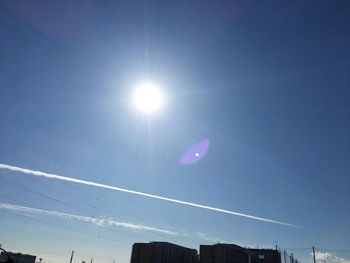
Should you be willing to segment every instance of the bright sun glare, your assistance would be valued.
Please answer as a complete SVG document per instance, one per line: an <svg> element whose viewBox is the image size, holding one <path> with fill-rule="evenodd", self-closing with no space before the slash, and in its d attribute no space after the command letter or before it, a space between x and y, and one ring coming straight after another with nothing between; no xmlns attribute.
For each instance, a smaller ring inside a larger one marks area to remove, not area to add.
<svg viewBox="0 0 350 263"><path fill-rule="evenodd" d="M151 114L157 111L162 105L163 101L163 97L158 87L151 83L147 82L140 84L135 90L133 99L136 106L142 113L147 114Z"/></svg>

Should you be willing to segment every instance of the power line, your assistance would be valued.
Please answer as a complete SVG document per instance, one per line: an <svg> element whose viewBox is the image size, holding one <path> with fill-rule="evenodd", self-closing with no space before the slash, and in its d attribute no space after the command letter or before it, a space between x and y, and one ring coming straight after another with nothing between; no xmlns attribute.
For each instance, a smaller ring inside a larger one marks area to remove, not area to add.
<svg viewBox="0 0 350 263"><path fill-rule="evenodd" d="M31 189L26 186L25 186L18 182L16 182L6 177L5 178L1 177L0 176L0 180L4 182L9 184L13 184L27 191L35 194L48 199L55 202L59 203L70 208L74 210L85 210L85 212L80 211L85 215L89 215L85 213L87 210L75 207L70 204L47 195ZM1 173L0 173L0 174L4 175Z"/></svg>
<svg viewBox="0 0 350 263"><path fill-rule="evenodd" d="M325 251L338 252L350 252L350 248L333 249L329 248L322 248L316 247L316 249L321 251L321 250Z"/></svg>
<svg viewBox="0 0 350 263"><path fill-rule="evenodd" d="M110 209L108 212L99 208L98 207L70 194L70 193L57 188L50 184L45 183L41 181L36 181L44 185L52 188L59 192L72 198L77 200L85 205L93 208L103 213L107 214L111 212ZM123 212L141 221L145 221L144 218L138 216L133 213L122 208L105 200L103 200L96 196L94 196L96 200L98 200L105 204L117 209L118 210ZM4 152L8 155L16 159L28 164L28 165L33 167L39 169L36 165L13 153L5 149L1 148L0 149L0 150ZM92 197L92 195L79 187L76 185L71 185L76 189L77 189L86 195L90 197ZM87 211L87 216L90 212L85 209L79 208L74 208L69 204L68 203L68 207L79 210L82 210ZM163 237L165 236L160 233L151 233L160 237L165 238ZM66 203L56 199L56 201L62 203ZM26 186L25 188L29 191L31 191ZM46 198L48 198L52 200L51 196ZM35 191L33 192L35 192L40 195L41 194ZM11 181L16 184L14 181L10 180ZM170 237L171 240L174 237ZM67 206L67 202L65 205ZM20 185L18 182L17 184ZM23 185L22 188L24 187Z"/></svg>
<svg viewBox="0 0 350 263"><path fill-rule="evenodd" d="M65 229L68 230L80 233L98 238L102 238L107 240L112 241L119 243L130 245L132 244L124 241L112 238L84 231L79 230L74 228L69 228L71 227L64 226L50 222L36 218L30 216L19 214L15 212L11 211L5 211L8 213L13 214L17 216L25 218L42 223Z"/></svg>
<svg viewBox="0 0 350 263"><path fill-rule="evenodd" d="M48 187L50 187L55 190L63 194L79 201L85 204L85 205L92 206L92 205L87 204L82 200L81 199L76 197L72 195L68 192L60 189L51 184L46 183L42 181L35 181L37 182ZM36 165L31 162L28 161L19 156L12 153L5 149L1 148L0 149L0 150L4 152L10 156L16 159L28 164L30 166L35 167L33 168L38 168ZM86 211L88 210L83 209ZM89 210L88 213L90 213Z"/></svg>
<svg viewBox="0 0 350 263"><path fill-rule="evenodd" d="M126 233L122 231L117 230L113 228L107 228L104 226L100 226L100 228L102 228L108 231L112 231L122 235L129 236L134 236L138 238L142 237L141 235L134 233ZM43 210L46 210L42 208L35 205L31 204L27 202L21 201L17 199L5 196L0 194L0 195L2 198L16 202L22 203L23 204L29 206L30 209L32 207ZM155 234L157 233L152 233Z"/></svg>
<svg viewBox="0 0 350 263"><path fill-rule="evenodd" d="M17 203L20 203L24 205L31 206L38 209L43 209L35 205L27 203L28 202L21 201L17 199L2 195L1 193L0 196L1 197L5 199L13 201Z"/></svg>
<svg viewBox="0 0 350 263"><path fill-rule="evenodd" d="M131 212L121 208L113 203L106 200L104 200L100 198L95 195L95 199L98 200L107 206L108 205L113 208L115 208L122 211L127 214L143 222L145 221L144 218L141 217ZM77 188L78 190L90 197L92 197L89 193L84 190L83 190L78 187ZM154 235L164 238L164 235L160 233L151 233ZM173 236L167 236L168 240L169 239L175 240ZM94 207L102 212L109 213L104 210L101 210L100 208Z"/></svg>
<svg viewBox="0 0 350 263"><path fill-rule="evenodd" d="M77 200L85 205L93 208L105 214L109 214L112 210L107 211L100 208L79 198L74 196L66 191L64 191L50 184L45 183L41 181L36 181L48 187L50 187L63 194ZM75 210L76 209L81 212L81 210L86 211L82 214L87 215L91 214L88 210L81 208L75 208L71 205L59 200L40 193L22 185L17 182L15 182L6 178L8 180L33 193L33 192L37 194L42 196L60 203ZM95 199L101 202L127 214L130 216L136 218L142 222L146 221L144 219L114 204L100 198L94 195ZM35 168L39 168L34 164L24 159L19 156L8 151L0 147L0 150L4 152L8 155L25 163ZM88 196L92 197L90 193L89 193L75 185L71 185L76 189ZM153 232L149 234L163 238L166 236L160 233ZM167 236L167 239L175 240L173 236ZM126 234L124 233L113 229L111 230L117 232L120 234ZM140 236L143 237L145 236Z"/></svg>
<svg viewBox="0 0 350 263"><path fill-rule="evenodd" d="M281 249L294 251L297 250L311 250L312 248L312 247L298 248L290 248L280 247Z"/></svg>

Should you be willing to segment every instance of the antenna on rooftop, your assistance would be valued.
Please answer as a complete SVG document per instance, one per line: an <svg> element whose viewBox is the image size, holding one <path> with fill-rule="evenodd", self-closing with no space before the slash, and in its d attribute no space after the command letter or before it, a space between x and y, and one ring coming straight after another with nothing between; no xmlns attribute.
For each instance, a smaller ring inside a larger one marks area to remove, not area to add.
<svg viewBox="0 0 350 263"><path fill-rule="evenodd" d="M74 249L71 254L70 263L72 263L73 258L74 254Z"/></svg>

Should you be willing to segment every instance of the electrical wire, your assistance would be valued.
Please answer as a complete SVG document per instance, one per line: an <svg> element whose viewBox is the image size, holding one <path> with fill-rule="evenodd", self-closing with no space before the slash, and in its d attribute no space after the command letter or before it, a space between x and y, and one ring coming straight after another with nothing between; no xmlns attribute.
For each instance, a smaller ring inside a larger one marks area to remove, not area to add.
<svg viewBox="0 0 350 263"><path fill-rule="evenodd" d="M116 209L132 217L137 219L142 222L145 222L144 218L138 216L112 203L102 199L96 196L94 196L77 186L73 185L71 186L83 193L89 197L93 197L106 205ZM107 211L98 207L97 206L87 202L84 200L74 196L66 191L64 191L50 184L45 183L41 181L36 181L48 187L50 187L63 194L72 198L73 199L77 200L87 206L91 207L96 210L105 214L110 214L112 210ZM90 213L87 209L73 207L72 205L59 200L48 196L33 190L30 190L29 188L22 185L21 187L31 192L35 192L37 194L52 200L53 199L62 204L75 210L76 209L82 212L81 210L84 210L83 214L90 217ZM10 156L35 168L39 168L36 165L9 151L0 147L0 150ZM152 233L152 234L162 238L165 238L164 234L158 233ZM15 184L21 185L18 183L6 178L7 180L11 181ZM174 240L174 237L166 237L169 239Z"/></svg>
<svg viewBox="0 0 350 263"><path fill-rule="evenodd" d="M88 232L79 230L78 229L60 225L58 224L47 221L29 216L16 213L17 212L9 211L4 211L7 213L13 214L17 216L25 218L42 223L57 227L72 231L87 235L92 236L98 238L102 238L111 241L121 244L131 245L133 244L120 240L119 240L101 235Z"/></svg>

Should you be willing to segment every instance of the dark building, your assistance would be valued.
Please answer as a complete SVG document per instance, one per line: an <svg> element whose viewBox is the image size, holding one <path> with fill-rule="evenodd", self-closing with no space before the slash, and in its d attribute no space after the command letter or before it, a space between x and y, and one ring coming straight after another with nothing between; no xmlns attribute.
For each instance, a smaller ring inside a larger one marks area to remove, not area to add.
<svg viewBox="0 0 350 263"><path fill-rule="evenodd" d="M198 263L198 257L197 250L184 247L170 243L166 242L152 242L148 243L136 243L133 245L131 259L131 263Z"/></svg>
<svg viewBox="0 0 350 263"><path fill-rule="evenodd" d="M200 245L200 263L285 263L281 261L281 254L278 250L268 249L253 249L241 247L237 245L233 244L216 244L212 245Z"/></svg>
<svg viewBox="0 0 350 263"><path fill-rule="evenodd" d="M234 244L216 244L212 245L200 245L200 263L258 263L256 254L255 252L251 252L245 248L239 246Z"/></svg>
<svg viewBox="0 0 350 263"><path fill-rule="evenodd" d="M246 249L249 250L251 252L255 253L257 257L258 263L281 263L281 255L279 251L278 250L270 249Z"/></svg>
<svg viewBox="0 0 350 263"><path fill-rule="evenodd" d="M25 254L17 253L7 252L8 256L12 259L13 263L35 263L36 257L36 256ZM2 252L1 255L1 257L6 257L4 252Z"/></svg>

